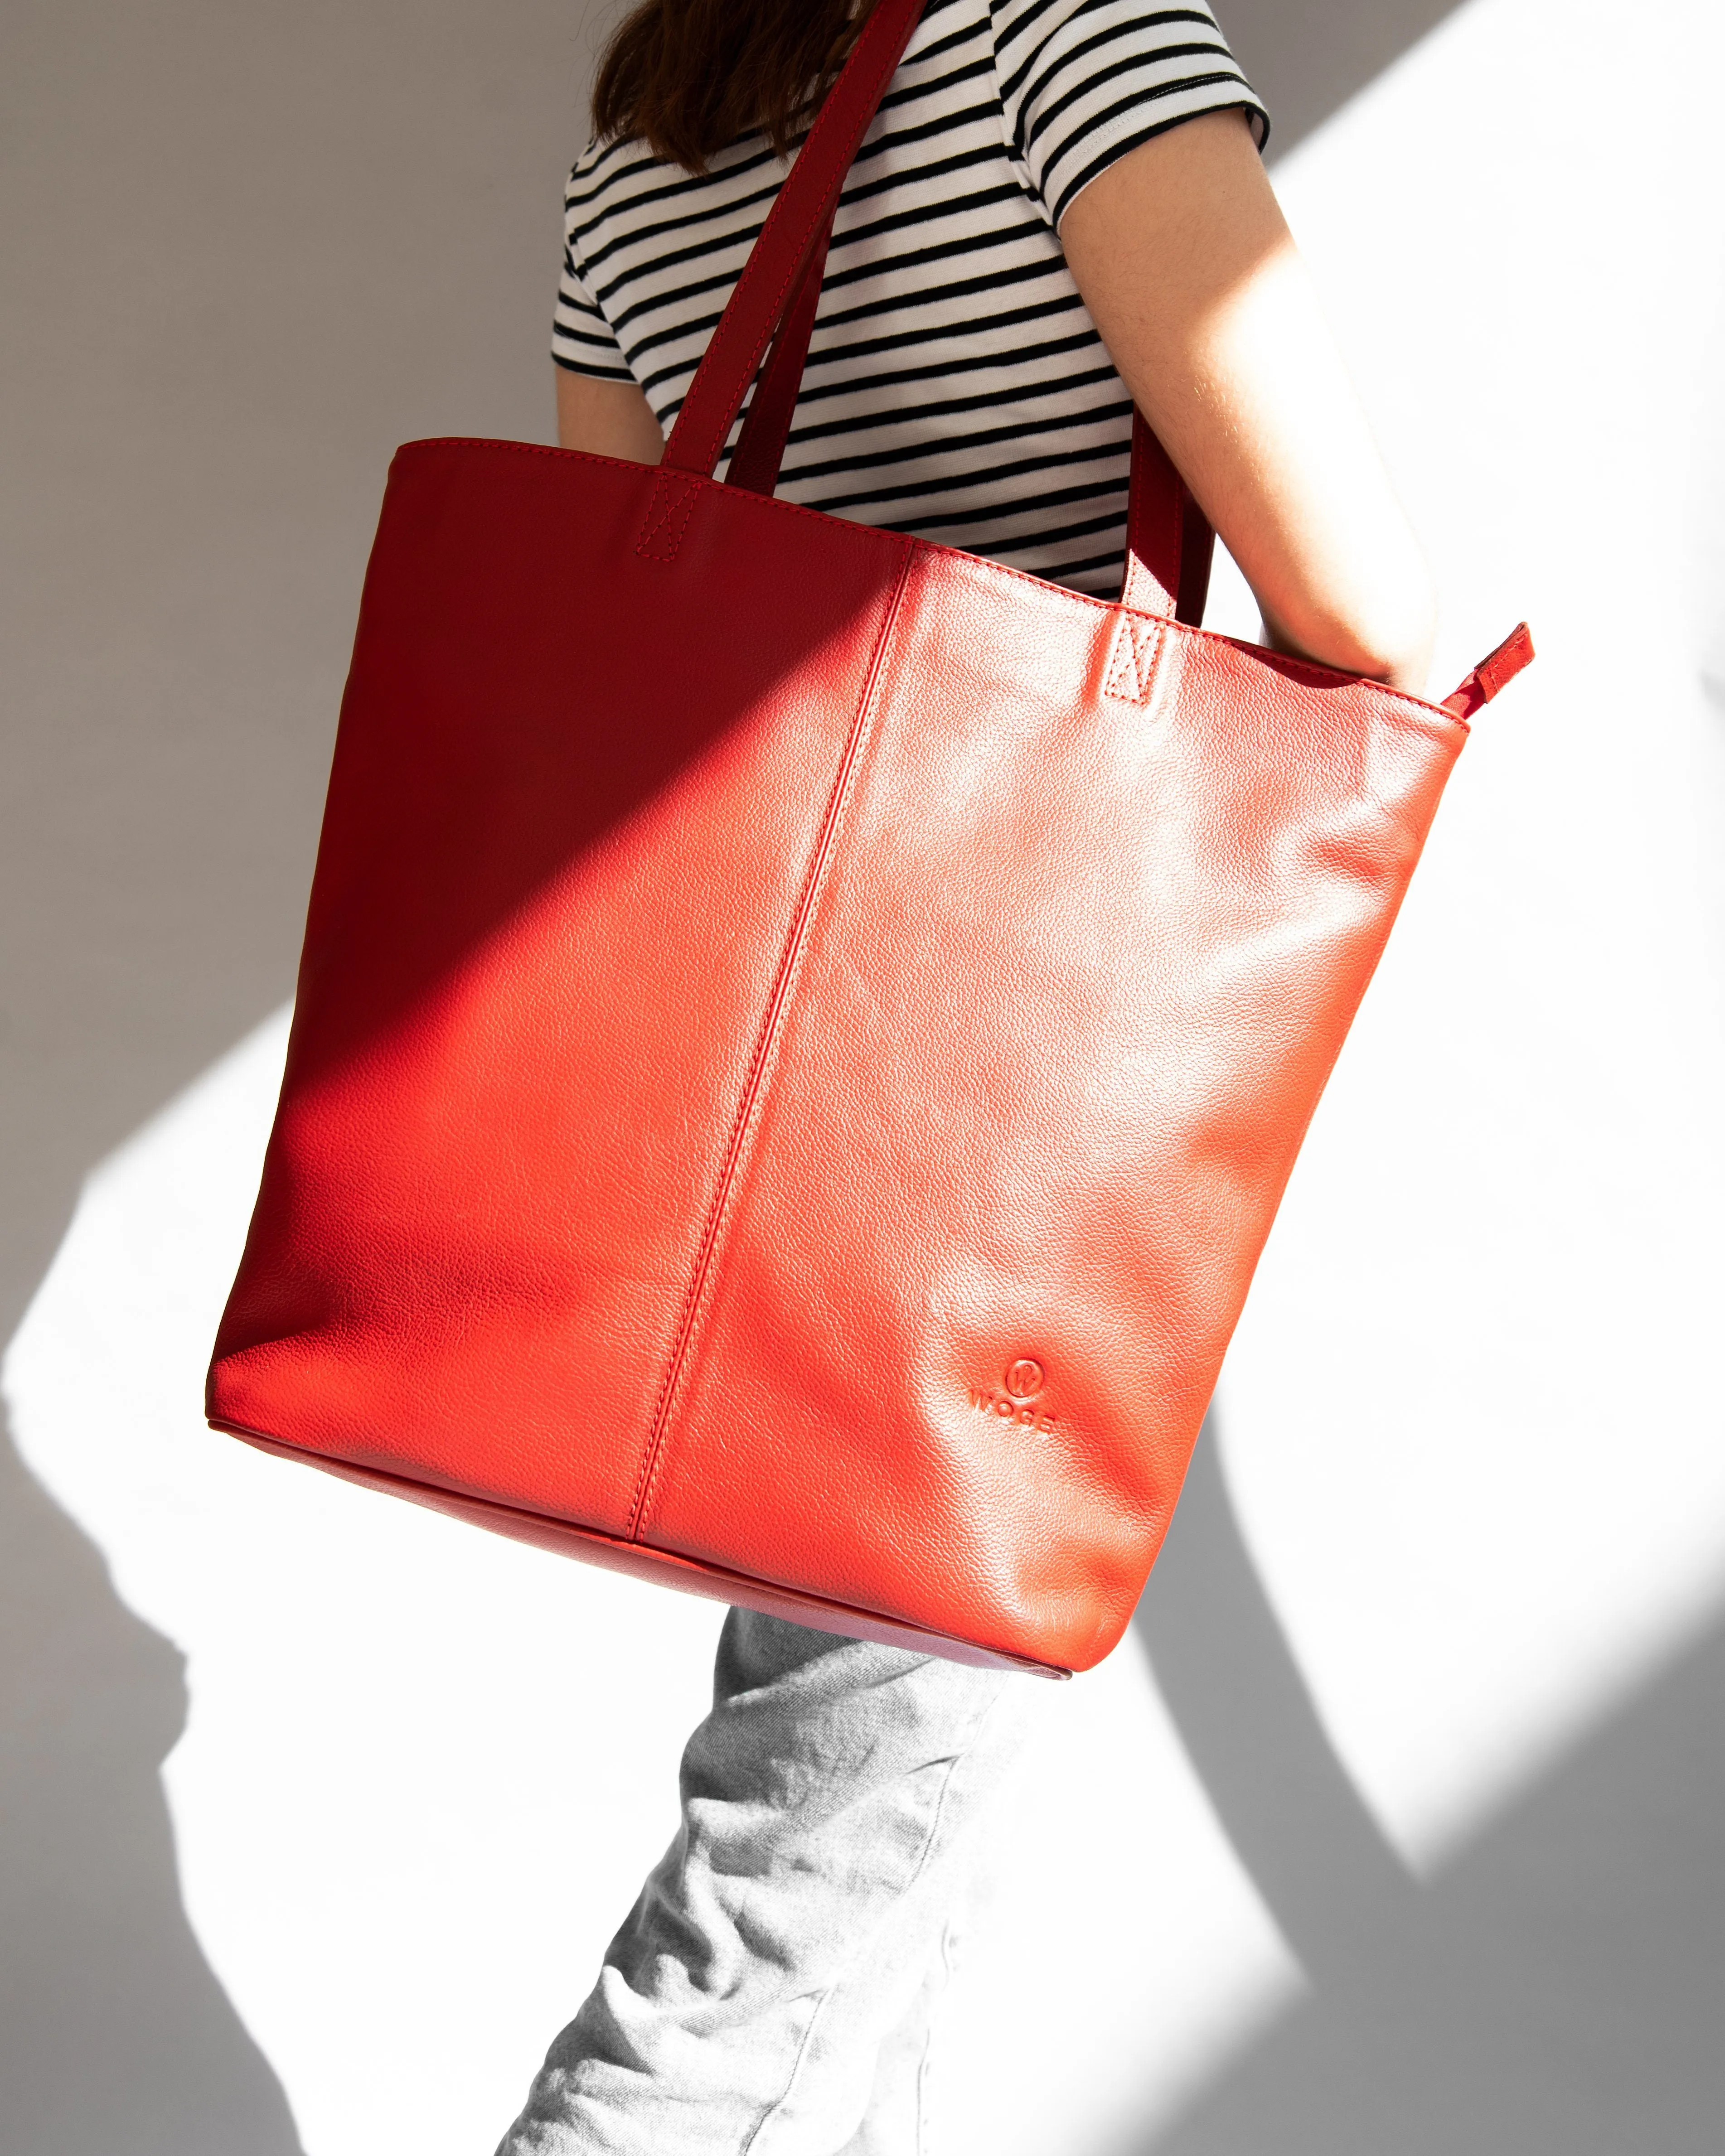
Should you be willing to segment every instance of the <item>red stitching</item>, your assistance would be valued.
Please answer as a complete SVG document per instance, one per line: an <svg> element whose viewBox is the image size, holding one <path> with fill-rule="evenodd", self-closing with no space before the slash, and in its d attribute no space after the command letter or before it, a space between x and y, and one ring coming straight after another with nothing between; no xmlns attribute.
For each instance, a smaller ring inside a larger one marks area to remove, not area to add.
<svg viewBox="0 0 1725 2156"><path fill-rule="evenodd" d="M848 802L870 720L875 710L886 653L901 607L916 544L906 540L901 567L800 891L749 1064L707 1220L680 1313L672 1348L659 1390L626 1532L628 1540L639 1540L650 1508L674 1402L714 1286L713 1258L739 1192L742 1158L764 1102L766 1068L779 1038L834 849L837 829Z"/></svg>
<svg viewBox="0 0 1725 2156"><path fill-rule="evenodd" d="M1445 706L1384 684L1333 670L1201 627L1129 609L1172 634L1224 644L1320 685L1362 685L1470 734L1469 724ZM950 557L994 577L1026 584L1069 601L1110 613L1120 610L1120 603L1084 593L959 549L911 536L908 542L927 554ZM581 459L628 470L643 469L629 461L546 445L514 443L483 438L428 438L398 449L397 456L418 449L447 447L477 447L510 449L530 454ZM739 489L726 490L737 504L751 504L765 512L809 518L850 534L893 536L856 520L839 518L778 496L762 495ZM696 488L706 483L696 475L678 471Z"/></svg>
<svg viewBox="0 0 1725 2156"><path fill-rule="evenodd" d="M424 449L478 448L512 451L529 455L588 462L639 475L646 469L636 461L546 445L477 438L429 438L400 446L396 457ZM727 501L737 505L752 504L809 518L858 541L875 539L904 543L905 536L849 519L842 519L781 499L757 495L748 490L721 488ZM675 468L675 477L686 481L691 490L719 484ZM1068 597L1081 598L1086 595L1067 593Z"/></svg>
<svg viewBox="0 0 1725 2156"><path fill-rule="evenodd" d="M470 1486L394 1473L345 1454L326 1453L295 1444L252 1426L221 1418L207 1417L210 1428L232 1435L272 1455L312 1466L341 1479L357 1479L439 1510L444 1498L471 1506L490 1517L518 1523L502 1531L531 1541L534 1531L562 1532L618 1551L632 1547L618 1536L567 1514L542 1512L506 1502ZM922 1641L956 1640L960 1635L941 1633L894 1609L849 1604L809 1589L730 1568L660 1545L633 1545L665 1560L675 1572L693 1574L730 1588L766 1591L788 1603L800 1604L843 1617L879 1620ZM967 1638L961 1641L1027 1671L1052 1678L1070 1678L1071 1672L1060 1666L1034 1662L1010 1650ZM716 1599L738 1599L734 1592Z"/></svg>
<svg viewBox="0 0 1725 2156"><path fill-rule="evenodd" d="M668 473L662 470L656 477L645 522L635 548L637 555L669 563L675 559L691 519L696 491L703 482L681 472ZM675 515L676 521L665 551L660 551L653 543Z"/></svg>
<svg viewBox="0 0 1725 2156"><path fill-rule="evenodd" d="M648 506L635 548L638 555L651 552L650 543L668 517L670 491L664 474L655 477L649 498Z"/></svg>
<svg viewBox="0 0 1725 2156"><path fill-rule="evenodd" d="M1158 624L1141 622L1137 615L1122 610L1116 635L1112 659L1105 685L1105 694L1118 701L1141 705L1147 702L1159 645Z"/></svg>

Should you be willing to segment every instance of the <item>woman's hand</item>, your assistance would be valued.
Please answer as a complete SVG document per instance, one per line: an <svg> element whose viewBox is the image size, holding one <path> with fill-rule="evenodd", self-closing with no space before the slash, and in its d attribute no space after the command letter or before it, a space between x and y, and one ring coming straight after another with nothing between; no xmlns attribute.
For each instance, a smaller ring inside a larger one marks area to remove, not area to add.
<svg viewBox="0 0 1725 2156"><path fill-rule="evenodd" d="M560 447L656 465L660 461L665 444L660 428L643 392L635 384L586 377L560 367L556 369L557 431Z"/></svg>
<svg viewBox="0 0 1725 2156"><path fill-rule="evenodd" d="M1081 193L1063 221L1060 237L1074 276L1122 378L1251 586L1276 643L1321 663L1424 694L1435 613L1430 573L1382 465L1366 420L1240 113L1226 110L1186 122L1128 153Z"/></svg>

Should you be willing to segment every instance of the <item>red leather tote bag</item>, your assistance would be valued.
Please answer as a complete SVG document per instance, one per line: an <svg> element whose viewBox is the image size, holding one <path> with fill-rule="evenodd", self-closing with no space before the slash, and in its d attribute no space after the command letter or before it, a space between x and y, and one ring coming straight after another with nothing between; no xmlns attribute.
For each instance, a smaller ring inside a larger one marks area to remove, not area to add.
<svg viewBox="0 0 1725 2156"><path fill-rule="evenodd" d="M1093 1665L1119 1637L1147 1573L1295 1153L1396 913L1472 710L1529 655L1521 632L1442 708L1199 629L1209 536L1140 424L1126 602L1111 606L967 555L772 499L839 187L916 18L920 0L881 0L793 169L716 333L659 469L506 442L422 441L396 455L366 583L312 893L285 1082L253 1224L208 1378L211 1422L259 1445L540 1544L829 1629L983 1662L1066 1671ZM711 477L756 372L761 375L726 485Z"/></svg>

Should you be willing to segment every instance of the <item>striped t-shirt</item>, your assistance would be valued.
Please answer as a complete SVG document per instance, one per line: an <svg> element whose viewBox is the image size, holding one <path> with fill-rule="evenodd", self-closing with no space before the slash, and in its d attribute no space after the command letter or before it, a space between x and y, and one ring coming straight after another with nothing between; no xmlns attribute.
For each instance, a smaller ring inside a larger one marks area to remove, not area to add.
<svg viewBox="0 0 1725 2156"><path fill-rule="evenodd" d="M1268 122L1206 7L1154 8L1143 0L930 0L845 185L778 493L802 505L974 552L1083 592L1114 596L1123 557L1131 403L1065 265L1055 233L1081 188L1137 145L1202 111L1245 106L1262 142ZM632 139L592 144L573 169L566 199L566 253L553 341L554 357L572 371L640 385L666 434L784 173L762 137L732 145L699 178L659 161Z"/></svg>

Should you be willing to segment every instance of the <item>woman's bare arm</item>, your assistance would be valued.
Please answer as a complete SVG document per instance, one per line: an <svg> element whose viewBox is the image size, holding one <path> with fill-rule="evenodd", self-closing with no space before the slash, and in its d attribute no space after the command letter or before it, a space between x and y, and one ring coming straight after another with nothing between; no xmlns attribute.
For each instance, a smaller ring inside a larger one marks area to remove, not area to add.
<svg viewBox="0 0 1725 2156"><path fill-rule="evenodd" d="M1276 642L1322 663L1424 693L1435 622L1430 572L1390 485L1359 404L1240 114L1225 110L1189 121L1129 152L1078 196L1060 228L1070 267L1118 370L1250 584Z"/></svg>
<svg viewBox="0 0 1725 2156"><path fill-rule="evenodd" d="M1240 114L1224 111L1191 121L1132 151L1083 192L1063 222L1061 238L1076 280L1119 370L1245 575L1277 642L1326 664L1423 690L1434 622L1430 579ZM664 437L638 387L557 369L558 439L562 446L656 465Z"/></svg>
<svg viewBox="0 0 1725 2156"><path fill-rule="evenodd" d="M558 440L561 447L657 465L665 448L661 430L644 393L634 383L602 380L575 373L561 367L555 369Z"/></svg>

